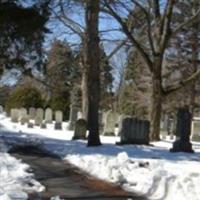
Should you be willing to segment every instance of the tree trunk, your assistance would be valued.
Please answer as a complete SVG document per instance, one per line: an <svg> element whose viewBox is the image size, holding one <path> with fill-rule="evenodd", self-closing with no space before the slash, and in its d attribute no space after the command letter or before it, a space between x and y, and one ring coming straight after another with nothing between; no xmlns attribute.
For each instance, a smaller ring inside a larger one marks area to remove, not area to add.
<svg viewBox="0 0 200 200"><path fill-rule="evenodd" d="M99 112L100 90L100 58L99 39L98 32L99 10L99 0L86 0L86 16L85 14L86 20L86 67L87 71L86 75L88 75L87 79L88 93L88 127L89 132L88 141L88 146L96 146L101 145L100 139L99 136Z"/></svg>
<svg viewBox="0 0 200 200"><path fill-rule="evenodd" d="M82 73L82 78L81 89L82 93L81 91L82 95L82 118L86 120L87 122L88 112L88 94L87 77L88 77L87 72L85 68L86 67L84 63L83 62Z"/></svg>
<svg viewBox="0 0 200 200"><path fill-rule="evenodd" d="M160 125L162 106L162 89L161 66L161 61L160 63L159 60L155 62L154 68L152 76L152 96L151 98L152 102L151 111L151 117L150 121L151 127L150 134L150 138L152 141L156 141L160 140Z"/></svg>

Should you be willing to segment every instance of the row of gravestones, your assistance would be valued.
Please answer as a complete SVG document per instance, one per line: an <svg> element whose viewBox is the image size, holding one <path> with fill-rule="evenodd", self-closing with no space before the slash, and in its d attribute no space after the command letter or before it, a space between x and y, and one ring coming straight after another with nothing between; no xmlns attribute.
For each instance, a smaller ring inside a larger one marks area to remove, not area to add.
<svg viewBox="0 0 200 200"><path fill-rule="evenodd" d="M119 132L121 140L118 144L149 144L149 133L150 125L149 121L144 120L140 120L132 117L123 117L119 125ZM193 153L192 145L190 141L191 128L192 120L192 115L189 110L188 108L182 108L180 109L179 109L177 114L176 133L176 139L174 143L173 142L173 147L169 150L172 152L188 152ZM83 138L79 138L77 137L81 135L76 134L76 132L82 133L83 129L80 129L80 124L85 127L84 131L86 131L86 125L85 121L78 120L76 124L75 131L74 139L83 139L84 135L83 134ZM108 123L110 122L109 120Z"/></svg>
<svg viewBox="0 0 200 200"><path fill-rule="evenodd" d="M12 123L13 122L19 122L22 124L23 124L27 123L29 128L32 128L33 126L34 125L39 126L42 128L46 128L46 124L50 124L53 123L53 112L51 108L49 108L45 109L45 111L41 108L36 108L32 107L28 109L28 112L26 108L15 109L11 109L10 115ZM62 111L55 111L55 129L58 130L62 129L63 115ZM33 124L30 120L33 120L34 122Z"/></svg>
<svg viewBox="0 0 200 200"><path fill-rule="evenodd" d="M141 120L123 115L120 115L110 110L109 112L103 113L100 117L100 123L102 126L102 134L108 136L115 135L115 129L117 125L118 127L118 135L122 136L121 137L121 140L119 144L148 144L149 142L149 129L150 125L149 121L145 120ZM73 139L86 139L87 124L85 120L83 119L78 119L75 124L75 128L74 135Z"/></svg>

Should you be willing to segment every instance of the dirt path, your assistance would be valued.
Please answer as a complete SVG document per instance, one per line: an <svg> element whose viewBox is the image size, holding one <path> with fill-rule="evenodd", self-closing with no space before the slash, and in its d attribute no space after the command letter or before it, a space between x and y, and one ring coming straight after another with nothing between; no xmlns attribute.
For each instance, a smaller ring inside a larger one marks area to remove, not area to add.
<svg viewBox="0 0 200 200"><path fill-rule="evenodd" d="M147 199L130 193L126 192L119 187L96 179L82 172L73 166L66 162L59 159L48 156L36 151L32 152L28 152L23 150L19 150L11 155L17 158L22 160L26 163L30 165L37 180L46 187L46 191L36 194L30 194L30 200L39 200L50 199L51 197L59 195L63 199L68 199L72 200L75 199L79 200L83 199L92 200L133 200L142 200Z"/></svg>

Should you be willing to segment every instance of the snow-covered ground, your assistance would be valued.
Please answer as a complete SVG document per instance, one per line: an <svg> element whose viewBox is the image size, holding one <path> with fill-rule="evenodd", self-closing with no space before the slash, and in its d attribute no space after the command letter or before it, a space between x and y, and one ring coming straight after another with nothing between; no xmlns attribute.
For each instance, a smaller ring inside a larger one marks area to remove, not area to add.
<svg viewBox="0 0 200 200"><path fill-rule="evenodd" d="M47 150L53 152L89 173L101 179L119 184L128 191L136 191L147 196L149 199L182 200L200 200L200 143L194 143L193 146L196 154L180 153L170 153L168 149L172 147L172 141L168 140L152 143L152 146L136 145L127 145L119 146L115 145L115 141L119 141L119 137L109 137L101 136L101 141L104 145L97 147L86 147L86 141L81 140L77 141L71 141L74 132L67 130L67 123L64 123L62 131L54 130L52 125L48 125L46 129L35 128L33 129L27 128L27 125L23 125L11 123L9 118L7 118L3 115L0 115L0 123L5 127L1 127L0 136L7 140L20 143L31 142L40 145ZM13 132L8 133L8 130Z"/></svg>
<svg viewBox="0 0 200 200"><path fill-rule="evenodd" d="M29 168L29 166L25 164L6 153L8 149L0 140L0 200L9 200L18 199L22 200L24 199L28 199L28 196L26 192L40 192L44 190L44 186L43 186L33 178L33 174L26 172Z"/></svg>

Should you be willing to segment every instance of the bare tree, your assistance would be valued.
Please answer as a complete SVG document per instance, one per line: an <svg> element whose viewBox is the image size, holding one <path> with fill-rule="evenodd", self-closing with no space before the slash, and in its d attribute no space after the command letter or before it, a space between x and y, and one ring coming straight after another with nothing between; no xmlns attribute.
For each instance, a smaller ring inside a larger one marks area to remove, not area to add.
<svg viewBox="0 0 200 200"><path fill-rule="evenodd" d="M195 21L199 20L200 13L199 2L198 5L198 10L188 19L181 23L175 23L173 12L175 5L178 1L172 0L167 0L166 3L158 0L151 0L143 4L139 0L117 1L119 2L104 0L104 11L114 17L120 25L123 31L129 40L138 51L144 60L149 69L151 73L152 82L151 113L151 140L159 140L160 123L162 103L164 97L169 94L183 87L191 82L195 79L200 75L200 70L190 75L187 79L180 81L180 83L171 86L167 88L163 88L162 81L162 74L165 51L167 48L171 38L175 37L184 27L188 27L192 25ZM137 20L137 16L132 15L133 11L137 7L142 11L145 21L145 22L142 26L146 32L146 36L148 40L147 44L137 39L137 33L134 29L134 22L132 25L131 21ZM124 12L128 13L126 18L124 16Z"/></svg>

